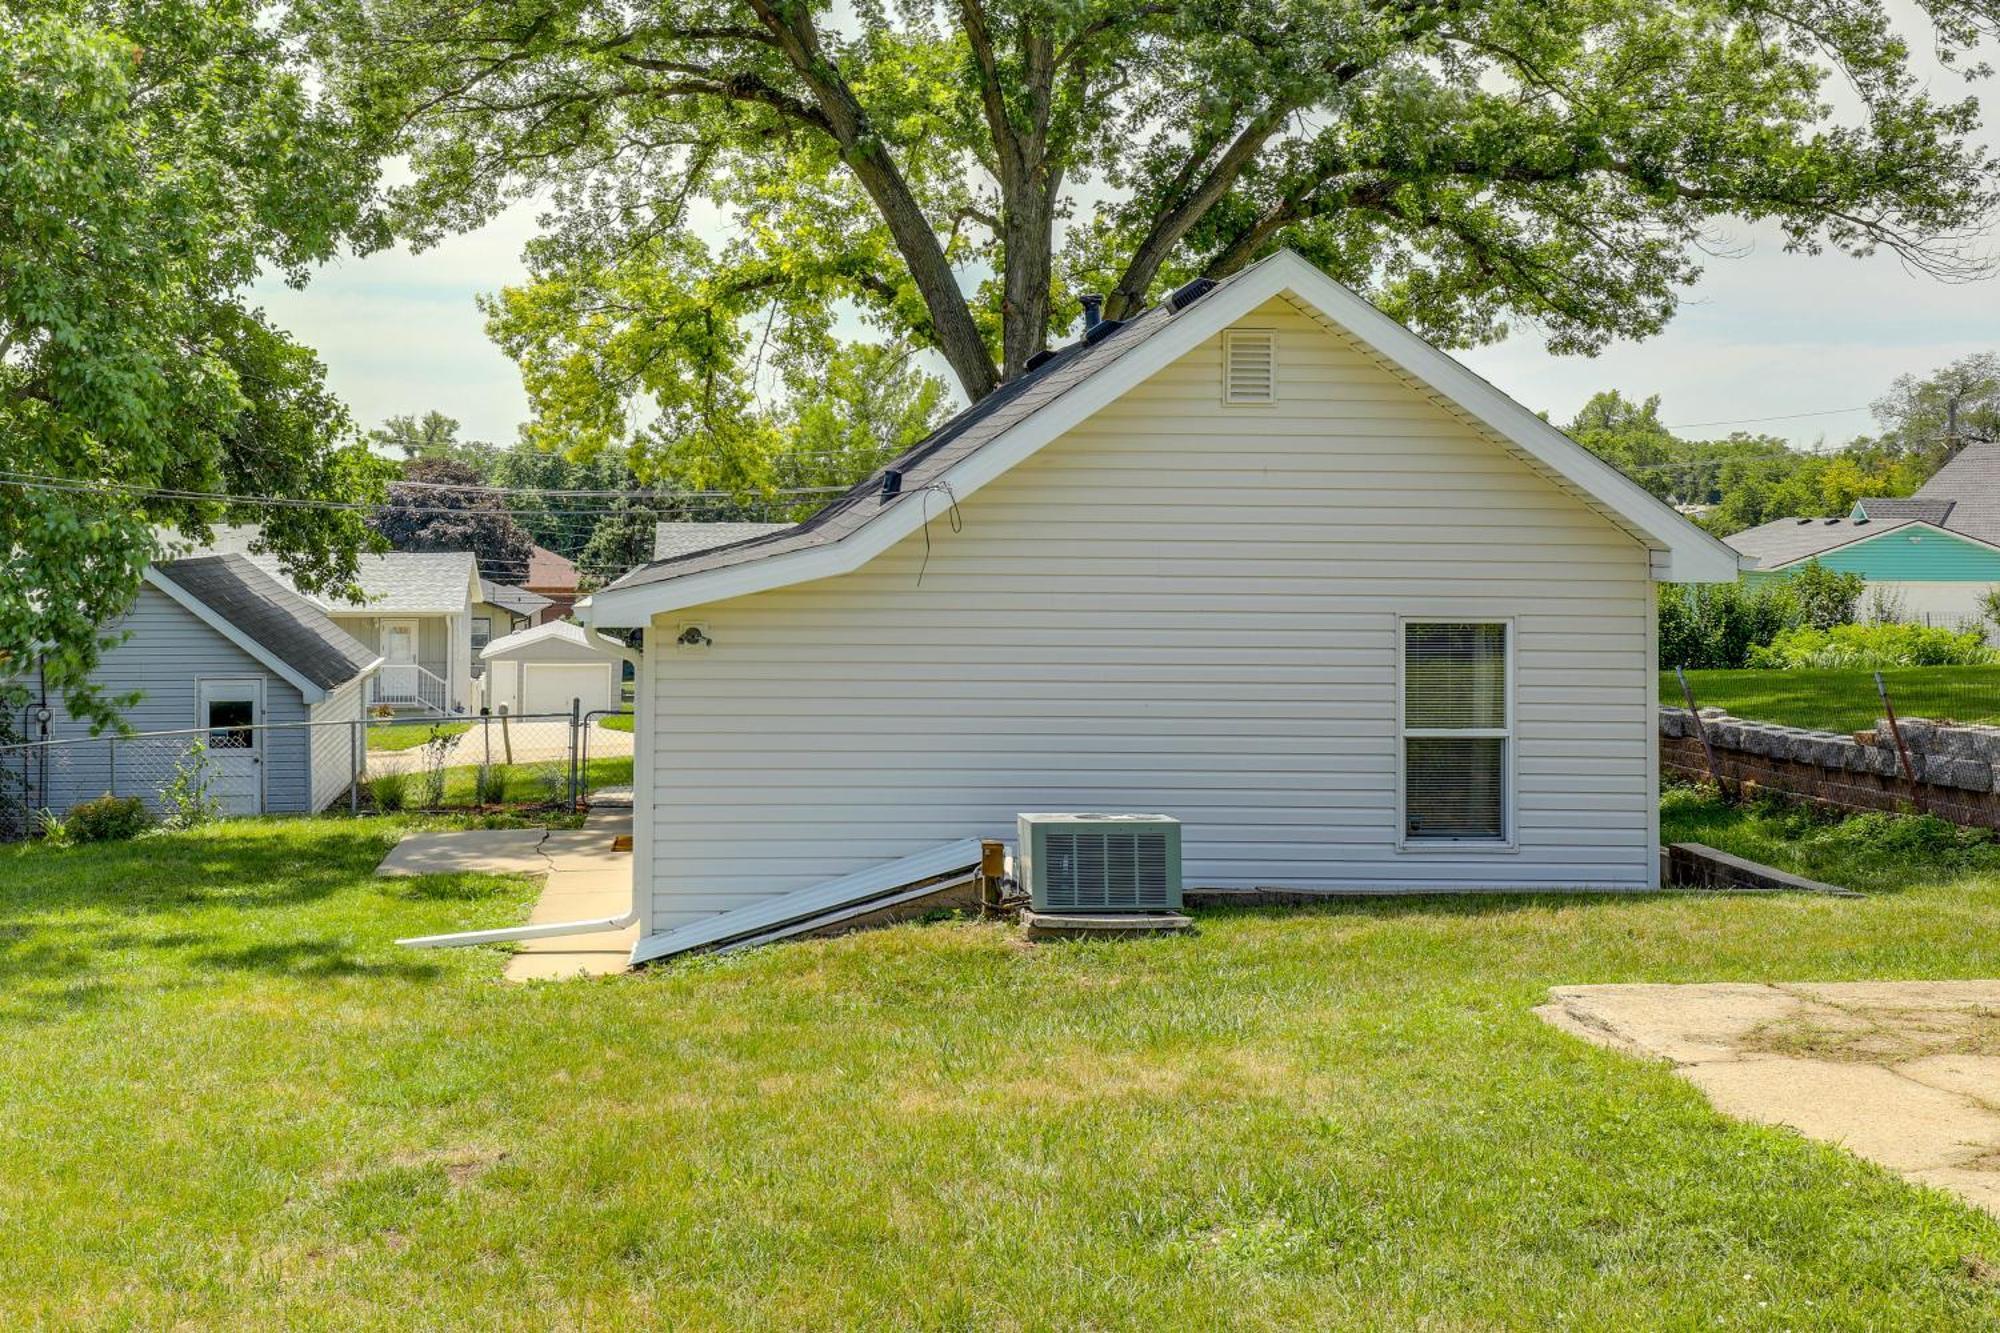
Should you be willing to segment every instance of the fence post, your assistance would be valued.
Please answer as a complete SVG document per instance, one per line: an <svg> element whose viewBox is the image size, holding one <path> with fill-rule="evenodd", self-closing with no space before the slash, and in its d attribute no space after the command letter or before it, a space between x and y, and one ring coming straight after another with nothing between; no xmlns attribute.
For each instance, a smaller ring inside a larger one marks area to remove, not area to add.
<svg viewBox="0 0 2000 1333"><path fill-rule="evenodd" d="M117 795L118 781L117 752L117 743L115 735L107 737L108 757L108 794L114 797Z"/></svg>
<svg viewBox="0 0 2000 1333"><path fill-rule="evenodd" d="M1874 678L1880 700L1897 749L1902 770L1910 786L1913 804L1919 813L1924 813L1926 808L1925 796L1918 782L1910 755L1901 733L1898 720L1881 672L1875 671Z"/></svg>
<svg viewBox="0 0 2000 1333"><path fill-rule="evenodd" d="M361 780L361 734L362 722L358 719L349 722L350 738L350 816L358 816L359 808L359 784Z"/></svg>
<svg viewBox="0 0 2000 1333"><path fill-rule="evenodd" d="M569 754L569 808L573 811L578 807L580 795L579 788L580 775L578 764L578 749L582 726L580 699L573 697L572 702Z"/></svg>
<svg viewBox="0 0 2000 1333"><path fill-rule="evenodd" d="M1683 668L1677 665L1675 672L1698 739L1703 749L1711 776L1724 800L1732 803L1735 798L1726 784L1715 748L1708 734Z"/></svg>

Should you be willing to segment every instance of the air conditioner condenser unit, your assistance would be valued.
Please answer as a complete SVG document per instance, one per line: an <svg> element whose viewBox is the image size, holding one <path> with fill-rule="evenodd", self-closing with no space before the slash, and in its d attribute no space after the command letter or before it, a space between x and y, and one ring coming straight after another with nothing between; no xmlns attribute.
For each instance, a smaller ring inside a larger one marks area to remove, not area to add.
<svg viewBox="0 0 2000 1333"><path fill-rule="evenodd" d="M1025 813L1018 815L1017 876L1029 891L1031 909L1040 914L1132 914L1179 912L1182 906L1181 827L1176 818L1153 814L1069 813Z"/></svg>

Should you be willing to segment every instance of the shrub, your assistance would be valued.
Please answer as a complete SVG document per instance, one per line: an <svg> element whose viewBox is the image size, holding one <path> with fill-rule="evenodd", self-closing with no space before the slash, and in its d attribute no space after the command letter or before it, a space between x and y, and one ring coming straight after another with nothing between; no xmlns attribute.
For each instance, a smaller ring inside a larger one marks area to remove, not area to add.
<svg viewBox="0 0 2000 1333"><path fill-rule="evenodd" d="M1798 601L1789 581L1777 581L1750 588L1741 584L1670 584L1661 586L1659 600L1659 646L1661 667L1700 669L1745 667L1751 647L1770 642L1779 632L1802 623Z"/></svg>
<svg viewBox="0 0 2000 1333"><path fill-rule="evenodd" d="M490 765L480 765L475 774L475 803L482 805L496 805L506 802L507 774L505 767Z"/></svg>
<svg viewBox="0 0 2000 1333"><path fill-rule="evenodd" d="M369 795L376 809L386 812L400 811L405 807L408 793L409 775L403 771L381 773L367 780Z"/></svg>
<svg viewBox="0 0 2000 1333"><path fill-rule="evenodd" d="M73 806L65 822L70 840L78 843L129 839L144 831L152 822L143 802L137 797L116 797L108 794Z"/></svg>
<svg viewBox="0 0 2000 1333"><path fill-rule="evenodd" d="M213 821L220 814L220 804L210 793L210 784L214 774L208 758L206 744L197 740L177 762L172 775L161 791L161 804L165 813L163 821L166 827L178 830L192 829Z"/></svg>
<svg viewBox="0 0 2000 1333"><path fill-rule="evenodd" d="M41 837L51 846L64 847L71 845L73 840L69 825L51 809L44 808L35 812L34 823Z"/></svg>
<svg viewBox="0 0 2000 1333"><path fill-rule="evenodd" d="M1981 633L1908 623L1843 625L1823 630L1804 627L1782 631L1766 646L1751 649L1749 666L1768 669L1877 669L1914 666L1981 665L2000 660L2000 653L1987 646Z"/></svg>
<svg viewBox="0 0 2000 1333"><path fill-rule="evenodd" d="M1786 578L1801 624L1816 629L1828 629L1855 621L1857 603L1865 587L1862 575L1830 571L1812 558Z"/></svg>

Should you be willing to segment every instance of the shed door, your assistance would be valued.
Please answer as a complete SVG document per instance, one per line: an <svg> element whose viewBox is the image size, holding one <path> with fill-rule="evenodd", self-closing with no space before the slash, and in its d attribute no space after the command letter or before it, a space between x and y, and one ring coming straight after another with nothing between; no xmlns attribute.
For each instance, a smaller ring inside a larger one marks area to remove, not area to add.
<svg viewBox="0 0 2000 1333"><path fill-rule="evenodd" d="M198 724L208 749L210 776L209 793L225 813L251 815L263 812L263 732L257 728L263 723L263 681L257 677L237 678L202 678L198 683Z"/></svg>
<svg viewBox="0 0 2000 1333"><path fill-rule="evenodd" d="M549 664L527 663L525 674L525 696L521 711L529 713L568 713L573 699L580 700L583 712L610 707L611 686L611 668L609 664Z"/></svg>

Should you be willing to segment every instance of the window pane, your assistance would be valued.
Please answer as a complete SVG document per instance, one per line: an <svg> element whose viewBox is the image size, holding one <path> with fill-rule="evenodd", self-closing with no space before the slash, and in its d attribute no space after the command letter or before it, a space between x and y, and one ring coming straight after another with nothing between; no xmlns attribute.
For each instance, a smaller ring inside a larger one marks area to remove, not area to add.
<svg viewBox="0 0 2000 1333"><path fill-rule="evenodd" d="M1413 738L1406 740L1406 833L1409 838L1447 838L1500 839L1504 837L1505 740L1497 738Z"/></svg>
<svg viewBox="0 0 2000 1333"><path fill-rule="evenodd" d="M1410 729L1497 729L1506 727L1506 625L1501 623L1409 623L1405 625L1405 726Z"/></svg>
<svg viewBox="0 0 2000 1333"><path fill-rule="evenodd" d="M253 703L248 700L213 700L207 704L209 736L208 743L212 749L229 749L250 748L253 734L247 729L253 721Z"/></svg>

